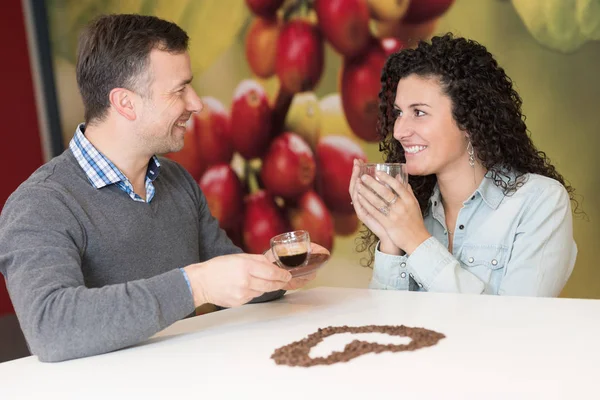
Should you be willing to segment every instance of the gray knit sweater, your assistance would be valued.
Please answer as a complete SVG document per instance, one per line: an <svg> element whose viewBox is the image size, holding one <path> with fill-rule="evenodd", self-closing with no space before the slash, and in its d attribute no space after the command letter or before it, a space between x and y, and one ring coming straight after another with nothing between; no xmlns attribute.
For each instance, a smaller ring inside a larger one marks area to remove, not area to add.
<svg viewBox="0 0 600 400"><path fill-rule="evenodd" d="M216 256L240 252L230 241L209 212L206 201L193 178L180 165L162 158L160 173L154 183L157 192L150 203L136 202L114 185L99 189L93 187L69 149L68 150L39 169L9 197L0 216L0 271L7 280L7 286L23 331L32 352L42 361L59 361L107 352L138 343L194 311L193 298L179 267L207 260ZM284 292L274 292L256 300L265 301L280 297Z"/></svg>

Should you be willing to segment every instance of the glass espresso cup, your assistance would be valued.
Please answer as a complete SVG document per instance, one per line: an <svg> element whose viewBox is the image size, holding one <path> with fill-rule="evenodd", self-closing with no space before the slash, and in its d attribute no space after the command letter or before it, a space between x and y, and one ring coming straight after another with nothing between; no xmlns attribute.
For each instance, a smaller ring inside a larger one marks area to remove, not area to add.
<svg viewBox="0 0 600 400"><path fill-rule="evenodd" d="M360 176L367 174L375 179L379 180L376 176L376 172L379 171L386 173L392 177L395 178L400 175L401 181L405 186L408 180L408 176L406 172L406 164L402 163L366 163L361 166L360 172Z"/></svg>
<svg viewBox="0 0 600 400"><path fill-rule="evenodd" d="M303 230L299 230L281 234L271 238L271 249L277 263L281 268L290 269L307 265L311 251L311 242L309 233Z"/></svg>

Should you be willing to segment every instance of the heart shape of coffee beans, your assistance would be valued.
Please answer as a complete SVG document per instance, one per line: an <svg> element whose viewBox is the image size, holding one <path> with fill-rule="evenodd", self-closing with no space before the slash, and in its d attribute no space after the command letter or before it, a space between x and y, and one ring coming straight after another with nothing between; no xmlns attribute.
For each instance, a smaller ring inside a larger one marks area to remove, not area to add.
<svg viewBox="0 0 600 400"><path fill-rule="evenodd" d="M317 332L311 334L304 339L276 349L271 357L278 365L309 367L317 365L328 365L340 362L347 362L362 355L370 353L412 351L437 344L446 335L423 328L413 328L402 325L398 326L388 325L369 325L356 327L346 326L319 328ZM312 348L329 336L342 333L375 333L373 332L387 334L393 336L411 337L411 343L399 345L391 344L382 344L355 340L347 344L343 351L332 352L329 356L312 358L309 354Z"/></svg>

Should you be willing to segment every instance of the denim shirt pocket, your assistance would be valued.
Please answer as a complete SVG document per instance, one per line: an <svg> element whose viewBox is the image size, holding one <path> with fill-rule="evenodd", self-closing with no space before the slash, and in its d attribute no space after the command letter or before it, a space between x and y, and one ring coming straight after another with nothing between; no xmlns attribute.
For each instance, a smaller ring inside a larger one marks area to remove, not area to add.
<svg viewBox="0 0 600 400"><path fill-rule="evenodd" d="M470 244L463 245L459 259L462 268L468 271L485 283L485 293L492 294L497 294L503 277L505 272L505 267L507 262L508 250L505 246L499 245Z"/></svg>

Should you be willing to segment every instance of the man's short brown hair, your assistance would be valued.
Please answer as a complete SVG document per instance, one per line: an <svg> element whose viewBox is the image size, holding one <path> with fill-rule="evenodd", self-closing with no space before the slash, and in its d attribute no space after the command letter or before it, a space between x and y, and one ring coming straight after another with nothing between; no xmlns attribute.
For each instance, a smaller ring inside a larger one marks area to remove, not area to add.
<svg viewBox="0 0 600 400"><path fill-rule="evenodd" d="M188 36L185 31L173 23L151 16L124 14L101 16L92 21L81 34L79 42L76 71L78 85L84 103L86 124L103 119L110 105L109 94L112 89L121 87L144 94L149 86L151 79L147 70L150 52L155 48L174 53L181 53L188 49Z"/></svg>

